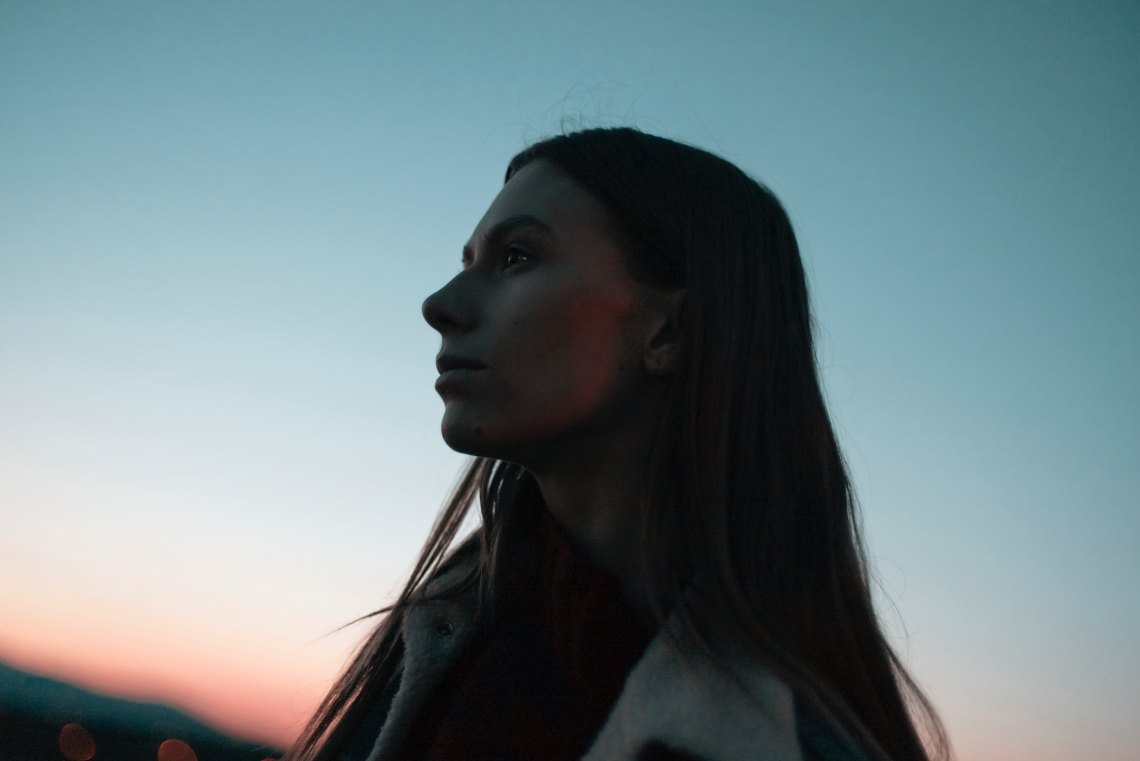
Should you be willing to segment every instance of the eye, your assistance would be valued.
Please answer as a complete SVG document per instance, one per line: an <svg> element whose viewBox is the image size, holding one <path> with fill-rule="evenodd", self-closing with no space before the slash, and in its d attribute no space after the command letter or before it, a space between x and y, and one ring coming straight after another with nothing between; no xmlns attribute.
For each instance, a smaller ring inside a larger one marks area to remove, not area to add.
<svg viewBox="0 0 1140 761"><path fill-rule="evenodd" d="M504 258L504 267L508 269L524 261L530 261L530 255L523 249L511 246L507 249Z"/></svg>

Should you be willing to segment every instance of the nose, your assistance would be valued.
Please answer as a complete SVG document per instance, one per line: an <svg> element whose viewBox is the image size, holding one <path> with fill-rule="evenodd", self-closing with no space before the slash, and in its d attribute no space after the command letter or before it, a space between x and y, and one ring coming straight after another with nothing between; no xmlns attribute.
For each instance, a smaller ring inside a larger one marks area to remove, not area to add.
<svg viewBox="0 0 1140 761"><path fill-rule="evenodd" d="M442 334L470 327L473 312L471 306L461 292L459 279L462 275L458 275L447 284L424 300L421 310L424 318L431 327Z"/></svg>

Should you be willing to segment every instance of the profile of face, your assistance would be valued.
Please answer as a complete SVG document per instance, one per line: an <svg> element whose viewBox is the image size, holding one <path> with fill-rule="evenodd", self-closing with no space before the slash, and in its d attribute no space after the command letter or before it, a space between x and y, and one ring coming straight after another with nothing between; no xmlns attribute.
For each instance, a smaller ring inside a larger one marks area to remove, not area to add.
<svg viewBox="0 0 1140 761"><path fill-rule="evenodd" d="M436 388L446 405L441 426L444 441L455 450L531 466L587 446L634 422L672 365L672 347L664 338L670 332L668 300L629 276L619 244L603 207L591 194L547 162L540 160L525 165L506 183L477 226L463 252L463 269L423 303L423 316L442 336Z"/></svg>

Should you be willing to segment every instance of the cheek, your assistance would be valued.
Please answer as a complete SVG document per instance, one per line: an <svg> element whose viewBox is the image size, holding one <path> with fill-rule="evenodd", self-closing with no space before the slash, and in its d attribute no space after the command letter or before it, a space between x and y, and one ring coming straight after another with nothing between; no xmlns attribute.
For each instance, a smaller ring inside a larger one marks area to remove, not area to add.
<svg viewBox="0 0 1140 761"><path fill-rule="evenodd" d="M454 449L523 462L527 453L516 449L572 431L603 431L629 410L635 393L636 361L625 328L631 302L606 293L604 298L567 294L551 294L532 307L510 310L498 332L492 365L495 369L476 393L452 400L446 407L443 423L444 438Z"/></svg>
<svg viewBox="0 0 1140 761"><path fill-rule="evenodd" d="M517 405L519 413L525 413L536 423L554 429L580 421L605 410L614 397L620 395L632 368L632 351L625 329L630 307L624 300L605 294L606 298L564 297L547 301L541 308L519 315L511 324L512 370L507 376L511 398Z"/></svg>

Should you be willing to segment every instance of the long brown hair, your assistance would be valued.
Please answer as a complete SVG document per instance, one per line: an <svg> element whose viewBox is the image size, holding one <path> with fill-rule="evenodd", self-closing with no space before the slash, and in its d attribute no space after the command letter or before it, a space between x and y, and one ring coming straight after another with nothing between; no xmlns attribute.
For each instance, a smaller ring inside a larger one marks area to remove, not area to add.
<svg viewBox="0 0 1140 761"><path fill-rule="evenodd" d="M640 507L641 551L654 616L666 635L692 642L722 663L724 642L742 643L805 699L830 716L880 758L910 761L949 757L948 741L936 713L884 637L874 611L854 495L823 398L817 370L806 280L791 223L775 195L730 163L703 150L628 128L584 130L535 143L511 160L505 179L533 160L545 160L596 196L611 217L632 275L642 282L684 288L683 360L673 380ZM529 474L513 463L475 458L464 472L436 522L400 595L325 698L287 758L291 761L332 761L365 711L393 675L402 650L398 630L406 610L423 599L423 584L441 569L468 509L478 500L483 522L468 542L478 546L479 559L470 575L442 596L478 587L481 611L490 603L498 571L502 529L514 504L537 488Z"/></svg>

